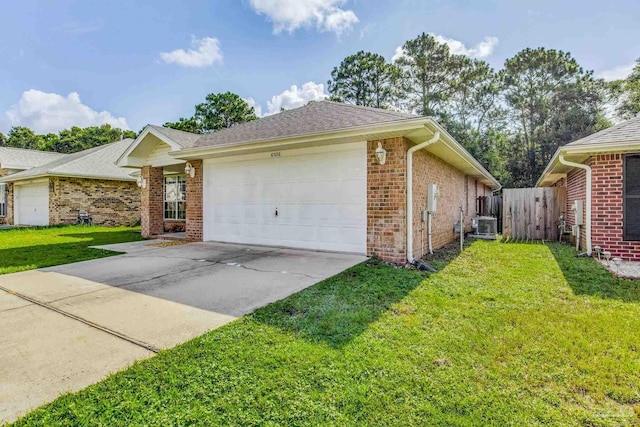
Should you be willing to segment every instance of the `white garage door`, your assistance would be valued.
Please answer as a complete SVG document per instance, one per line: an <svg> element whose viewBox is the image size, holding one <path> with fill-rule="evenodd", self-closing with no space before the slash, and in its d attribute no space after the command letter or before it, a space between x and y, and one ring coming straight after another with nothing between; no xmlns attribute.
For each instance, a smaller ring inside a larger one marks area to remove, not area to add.
<svg viewBox="0 0 640 427"><path fill-rule="evenodd" d="M27 225L40 226L49 224L49 191L48 182L25 185L14 185L14 192L16 223L22 225Z"/></svg>
<svg viewBox="0 0 640 427"><path fill-rule="evenodd" d="M337 146L290 150L229 158L205 160L203 189L204 239L217 241L360 253L366 253L366 142L342 144Z"/></svg>

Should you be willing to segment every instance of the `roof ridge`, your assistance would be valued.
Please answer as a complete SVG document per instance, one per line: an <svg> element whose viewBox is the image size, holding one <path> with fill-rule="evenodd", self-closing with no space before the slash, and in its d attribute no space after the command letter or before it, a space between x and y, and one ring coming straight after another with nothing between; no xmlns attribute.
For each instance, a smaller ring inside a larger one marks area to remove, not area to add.
<svg viewBox="0 0 640 427"><path fill-rule="evenodd" d="M334 101L327 99L322 100L317 102L322 102L354 108L378 113L391 115L398 116L407 116L408 119L409 116L418 117L431 117L429 116L423 116L417 115L410 113L406 113L398 111L382 108L365 106L343 102ZM311 104L307 104L306 106Z"/></svg>
<svg viewBox="0 0 640 427"><path fill-rule="evenodd" d="M65 156L70 154L68 153L63 153L52 151L41 150L35 149L30 149L18 147L16 147L0 146L0 149L18 150L23 151L35 152L38 153L51 154Z"/></svg>
<svg viewBox="0 0 640 427"><path fill-rule="evenodd" d="M149 127L156 128L165 129L177 132L179 132L191 135L200 135L200 134L192 132L182 130L169 127L162 125L158 125L148 124Z"/></svg>
<svg viewBox="0 0 640 427"><path fill-rule="evenodd" d="M131 138L127 138L122 140L116 141L110 143L104 144L84 150L77 152L69 154L68 156L79 155L71 159L67 162L63 162L57 165L51 169L45 169L43 173L50 173L60 166L65 165L70 165L90 155L101 151L109 146L122 142ZM58 160L56 160L41 166L43 168L44 168Z"/></svg>
<svg viewBox="0 0 640 427"><path fill-rule="evenodd" d="M613 125L607 128L583 137L577 140L571 142L565 145L579 145L583 142L589 141L593 139L605 137L609 135L614 132L618 131L632 125L635 125L638 121L640 124L640 116L638 116L633 118L625 120L619 123Z"/></svg>

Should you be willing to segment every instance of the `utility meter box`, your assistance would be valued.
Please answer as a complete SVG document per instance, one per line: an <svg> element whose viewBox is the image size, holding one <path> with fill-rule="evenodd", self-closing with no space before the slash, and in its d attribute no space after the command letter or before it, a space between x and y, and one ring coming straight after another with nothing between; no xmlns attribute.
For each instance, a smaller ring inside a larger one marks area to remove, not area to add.
<svg viewBox="0 0 640 427"><path fill-rule="evenodd" d="M439 195L439 191L436 184L428 184L427 191L427 212L435 213L437 209L437 199Z"/></svg>
<svg viewBox="0 0 640 427"><path fill-rule="evenodd" d="M575 225L584 225L584 201L579 199L580 200L575 200L572 209L574 211L575 217Z"/></svg>

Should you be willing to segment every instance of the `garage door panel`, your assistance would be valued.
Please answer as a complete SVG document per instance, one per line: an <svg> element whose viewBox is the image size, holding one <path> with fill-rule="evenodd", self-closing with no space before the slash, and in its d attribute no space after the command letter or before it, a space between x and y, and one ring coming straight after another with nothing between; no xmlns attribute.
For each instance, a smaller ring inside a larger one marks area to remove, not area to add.
<svg viewBox="0 0 640 427"><path fill-rule="evenodd" d="M223 161L204 161L204 238L209 240L354 252L366 253L366 142L346 145L338 151L299 150L295 155L272 158L230 159Z"/></svg>
<svg viewBox="0 0 640 427"><path fill-rule="evenodd" d="M27 225L40 226L49 225L49 188L47 182L32 184L15 186L14 194L16 218L15 223L22 225Z"/></svg>

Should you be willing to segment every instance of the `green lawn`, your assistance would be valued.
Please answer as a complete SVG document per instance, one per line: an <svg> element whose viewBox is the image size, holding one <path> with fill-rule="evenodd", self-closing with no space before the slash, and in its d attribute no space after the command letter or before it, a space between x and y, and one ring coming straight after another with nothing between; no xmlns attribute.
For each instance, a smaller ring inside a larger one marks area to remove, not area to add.
<svg viewBox="0 0 640 427"><path fill-rule="evenodd" d="M117 252L88 248L90 246L118 243L141 240L139 228L132 228L120 227L116 228L98 227L69 226L65 227L24 228L4 229L0 230L0 274L4 274L44 267L63 264L110 256L118 254Z"/></svg>
<svg viewBox="0 0 640 427"><path fill-rule="evenodd" d="M640 421L640 284L636 281L617 281L592 260L574 258L575 251L567 246L499 243L479 241L454 260L435 260L442 270L432 275L372 262L365 263L219 329L136 365L78 393L65 395L19 420L15 425L123 425L244 425L338 425L444 426L515 425L631 425Z"/></svg>

